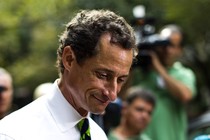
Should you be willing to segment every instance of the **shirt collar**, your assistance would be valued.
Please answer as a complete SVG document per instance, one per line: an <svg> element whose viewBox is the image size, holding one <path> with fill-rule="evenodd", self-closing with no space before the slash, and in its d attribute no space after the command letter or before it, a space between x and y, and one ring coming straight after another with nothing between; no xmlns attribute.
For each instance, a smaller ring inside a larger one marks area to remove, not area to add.
<svg viewBox="0 0 210 140"><path fill-rule="evenodd" d="M76 126L79 121L83 118L73 107L65 98L61 92L58 86L58 80L60 79L57 79L54 83L52 87L52 93L50 94L48 94L48 108L55 122L62 132L66 131L71 128ZM88 115L89 117L89 114Z"/></svg>

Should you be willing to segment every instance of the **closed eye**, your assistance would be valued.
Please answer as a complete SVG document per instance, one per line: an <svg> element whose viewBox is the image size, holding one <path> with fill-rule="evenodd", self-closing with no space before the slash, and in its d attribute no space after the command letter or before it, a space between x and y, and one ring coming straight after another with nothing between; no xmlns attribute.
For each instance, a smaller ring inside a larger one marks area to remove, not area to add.
<svg viewBox="0 0 210 140"><path fill-rule="evenodd" d="M97 77L100 79L107 79L108 78L108 74L104 73L106 72L101 72L97 71L95 72Z"/></svg>
<svg viewBox="0 0 210 140"><path fill-rule="evenodd" d="M97 78L104 80L108 80L106 81L113 80L115 78L114 73L112 71L106 70L98 70L94 71L94 72ZM123 75L119 77L116 77L117 79L117 83L122 85L123 84L127 81L128 77L128 75Z"/></svg>
<svg viewBox="0 0 210 140"><path fill-rule="evenodd" d="M122 78L118 78L118 83L123 84L127 81L127 77L120 77Z"/></svg>

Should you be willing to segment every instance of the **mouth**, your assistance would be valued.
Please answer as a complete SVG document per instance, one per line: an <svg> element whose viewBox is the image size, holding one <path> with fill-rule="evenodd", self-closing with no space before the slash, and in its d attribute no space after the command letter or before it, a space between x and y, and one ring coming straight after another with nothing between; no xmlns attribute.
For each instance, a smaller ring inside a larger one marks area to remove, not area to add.
<svg viewBox="0 0 210 140"><path fill-rule="evenodd" d="M93 97L101 103L104 104L108 104L109 102L109 100L104 98L103 99L95 96Z"/></svg>

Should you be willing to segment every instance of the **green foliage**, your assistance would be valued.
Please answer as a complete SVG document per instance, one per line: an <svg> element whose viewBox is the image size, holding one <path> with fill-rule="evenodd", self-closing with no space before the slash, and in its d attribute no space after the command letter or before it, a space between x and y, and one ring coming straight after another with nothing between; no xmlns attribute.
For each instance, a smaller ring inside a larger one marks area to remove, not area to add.
<svg viewBox="0 0 210 140"><path fill-rule="evenodd" d="M57 70L55 66L56 56L56 51L59 44L58 41L58 36L64 28L63 24L69 20L73 10L72 6L72 2L68 0L44 0L40 1L28 0L9 0L5 1L0 1L0 28L1 32L0 36L1 40L0 45L0 66L5 68L9 70L12 74L14 78L14 86L17 88L25 87L29 92L29 94L33 93L34 88L40 84L44 82L52 82L58 77Z"/></svg>

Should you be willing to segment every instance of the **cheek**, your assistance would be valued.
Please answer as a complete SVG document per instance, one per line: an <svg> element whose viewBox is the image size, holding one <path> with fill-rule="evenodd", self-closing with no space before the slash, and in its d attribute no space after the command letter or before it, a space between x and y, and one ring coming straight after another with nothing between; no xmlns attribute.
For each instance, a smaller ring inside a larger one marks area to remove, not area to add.
<svg viewBox="0 0 210 140"><path fill-rule="evenodd" d="M11 101L12 99L12 91L8 91L4 93L3 92L2 98L3 96L3 99L7 101Z"/></svg>
<svg viewBox="0 0 210 140"><path fill-rule="evenodd" d="M130 120L133 121L134 121L139 118L137 117L138 115L138 113L133 110L134 111L130 111L128 117L133 119Z"/></svg>
<svg viewBox="0 0 210 140"><path fill-rule="evenodd" d="M82 88L82 90L80 87L80 91L81 89L83 93L84 91L85 96L84 94L85 98L88 98L93 95L97 93L98 94L99 92L103 92L104 86L103 82L100 80L94 79L90 79L86 82L85 82Z"/></svg>
<svg viewBox="0 0 210 140"><path fill-rule="evenodd" d="M86 83L88 87L89 86L91 88L104 88L105 84L106 84L105 81L102 80L97 78L96 76L92 76L88 78L90 79L86 80L89 82Z"/></svg>
<svg viewBox="0 0 210 140"><path fill-rule="evenodd" d="M149 123L151 119L151 116L148 116L146 120L147 120L147 123Z"/></svg>
<svg viewBox="0 0 210 140"><path fill-rule="evenodd" d="M130 113L130 115L128 117L131 124L135 126L139 124L136 122L139 122L139 119L138 114L134 113Z"/></svg>
<svg viewBox="0 0 210 140"><path fill-rule="evenodd" d="M167 52L169 54L175 56L177 54L177 50L173 47L168 47Z"/></svg>

